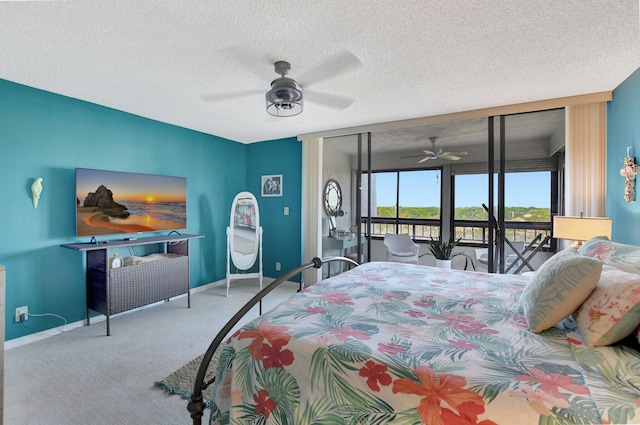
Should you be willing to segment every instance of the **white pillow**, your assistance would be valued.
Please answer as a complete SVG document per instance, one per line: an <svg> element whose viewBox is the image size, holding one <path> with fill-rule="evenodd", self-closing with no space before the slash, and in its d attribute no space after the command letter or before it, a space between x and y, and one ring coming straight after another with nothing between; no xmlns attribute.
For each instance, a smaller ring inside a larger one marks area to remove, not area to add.
<svg viewBox="0 0 640 425"><path fill-rule="evenodd" d="M640 274L640 247L631 245L614 242L605 237L594 237L582 244L577 252L590 257L596 257L603 261L605 265L609 265L630 273Z"/></svg>
<svg viewBox="0 0 640 425"><path fill-rule="evenodd" d="M524 315L531 330L535 332L541 332L553 326L574 312L587 298L595 288L602 271L603 264L600 260L579 254L576 250L569 248L558 253L545 262L534 274L525 287L520 299L520 303L524 311Z"/></svg>
<svg viewBox="0 0 640 425"><path fill-rule="evenodd" d="M640 323L640 275L616 269L610 269L603 272L595 290L580 307L575 313L575 320L585 341L589 347L602 346L608 345L621 340L633 332Z"/></svg>

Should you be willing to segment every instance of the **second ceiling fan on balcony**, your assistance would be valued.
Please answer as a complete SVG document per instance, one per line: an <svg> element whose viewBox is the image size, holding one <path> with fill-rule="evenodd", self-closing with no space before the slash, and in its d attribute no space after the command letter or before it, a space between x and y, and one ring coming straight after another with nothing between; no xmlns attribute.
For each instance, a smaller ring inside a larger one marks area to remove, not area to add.
<svg viewBox="0 0 640 425"><path fill-rule="evenodd" d="M465 151L445 151L441 148L436 150L436 143L437 137L428 137L432 144L432 150L423 150L423 154L419 155L407 156L401 158L414 158L418 157L422 158L417 163L422 163L429 160L442 159L456 161L460 160L462 156L469 154Z"/></svg>

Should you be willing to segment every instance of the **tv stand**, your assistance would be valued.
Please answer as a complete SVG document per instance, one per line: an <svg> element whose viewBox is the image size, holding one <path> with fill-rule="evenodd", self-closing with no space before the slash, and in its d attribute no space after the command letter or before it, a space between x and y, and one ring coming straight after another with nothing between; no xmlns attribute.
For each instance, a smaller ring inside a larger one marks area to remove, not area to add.
<svg viewBox="0 0 640 425"><path fill-rule="evenodd" d="M188 234L178 235L173 234L165 236L141 237L135 239L104 241L97 243L76 243L60 245L63 247L86 253L86 298L87 308L86 315L87 325L90 325L90 309L106 316L107 336L110 335L110 316L115 314L174 297L187 293L187 306L190 307L189 240L205 236ZM116 268L109 268L109 248L156 244L160 246L160 252L180 254L178 257Z"/></svg>

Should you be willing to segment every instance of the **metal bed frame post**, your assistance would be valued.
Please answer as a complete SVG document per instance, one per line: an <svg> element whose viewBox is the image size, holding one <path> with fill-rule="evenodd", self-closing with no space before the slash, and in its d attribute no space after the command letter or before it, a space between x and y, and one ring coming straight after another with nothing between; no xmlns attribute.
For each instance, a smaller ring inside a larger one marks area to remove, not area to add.
<svg viewBox="0 0 640 425"><path fill-rule="evenodd" d="M193 425L201 425L206 404L203 397L202 392L215 381L215 377L205 383L205 376L210 363L213 356L219 346L236 324L259 302L271 291L290 278L299 274L303 271L312 267L318 269L327 264L334 261L341 262L345 262L355 267L360 264L348 258L336 256L323 259L316 257L309 262L287 272L272 282L259 292L240 309L219 332L212 342L204 355L196 376L191 400L188 404L187 409L190 413L193 421Z"/></svg>

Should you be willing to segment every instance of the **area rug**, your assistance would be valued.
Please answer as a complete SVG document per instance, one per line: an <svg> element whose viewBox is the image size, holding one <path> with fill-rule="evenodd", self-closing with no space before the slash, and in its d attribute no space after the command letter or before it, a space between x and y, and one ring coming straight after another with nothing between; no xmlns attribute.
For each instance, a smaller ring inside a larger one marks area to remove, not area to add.
<svg viewBox="0 0 640 425"><path fill-rule="evenodd" d="M234 235L234 250L242 254L249 254L253 253L254 249L255 241L251 240L238 235Z"/></svg>
<svg viewBox="0 0 640 425"><path fill-rule="evenodd" d="M190 399L192 394L195 378L204 355L200 355L189 362L161 381L154 382L156 386L172 394L176 394L186 399ZM217 369L217 365L219 360L219 354L220 350L217 350L212 359L205 378L205 382L210 380L214 376ZM203 391L203 398L207 406L210 407L213 394L211 386Z"/></svg>

